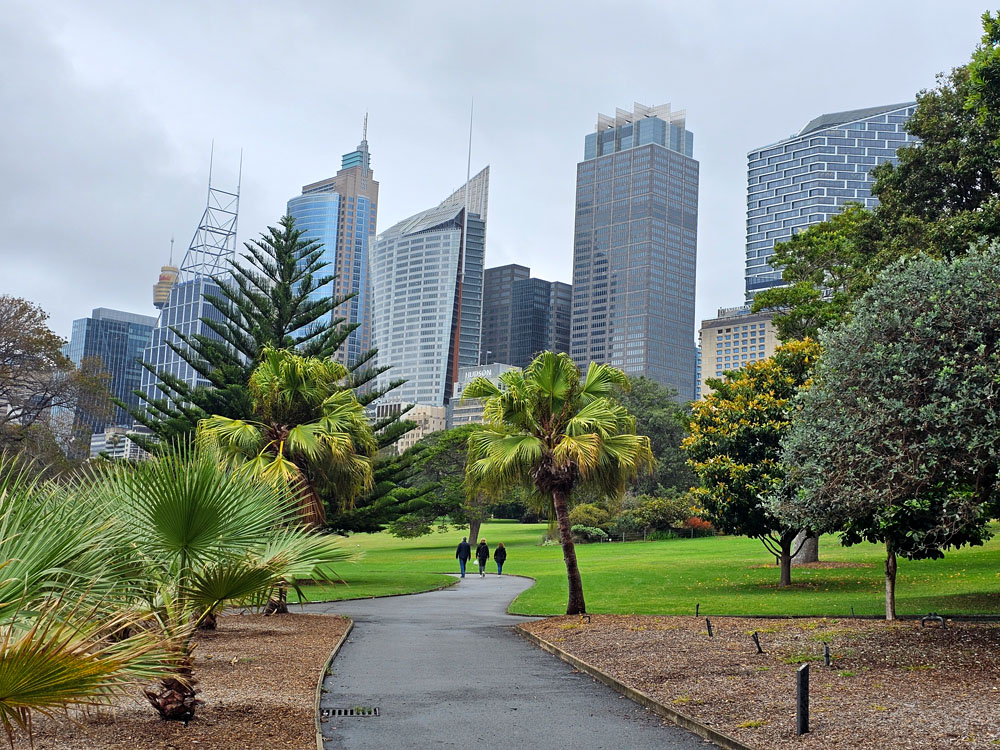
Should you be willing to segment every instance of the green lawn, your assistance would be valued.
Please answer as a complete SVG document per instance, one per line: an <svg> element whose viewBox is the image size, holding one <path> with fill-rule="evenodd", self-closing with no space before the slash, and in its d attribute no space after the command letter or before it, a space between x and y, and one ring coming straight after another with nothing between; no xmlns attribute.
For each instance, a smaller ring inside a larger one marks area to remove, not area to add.
<svg viewBox="0 0 1000 750"><path fill-rule="evenodd" d="M793 588L777 589L778 572L759 542L735 536L664 541L577 545L588 611L595 613L693 614L697 603L706 614L761 615L800 614L840 616L851 613L876 615L884 613L883 548L872 545L841 548L835 536L821 539L820 560L859 563L868 566L826 569L793 569ZM428 590L455 581L439 574L457 571L454 549L463 534L462 530L402 541L386 533L353 535L344 541L365 551L362 561L336 568L347 584L308 587L309 600L351 599ZM929 613L1000 614L1000 541L998 537L983 547L959 550L938 561L900 561L897 585L897 610L900 615ZM504 572L536 578L537 584L517 598L509 609L513 613L539 615L559 614L565 611L566 581L560 546L538 544L546 526L498 522L484 525L481 534L493 548L497 541L504 541L509 553Z"/></svg>

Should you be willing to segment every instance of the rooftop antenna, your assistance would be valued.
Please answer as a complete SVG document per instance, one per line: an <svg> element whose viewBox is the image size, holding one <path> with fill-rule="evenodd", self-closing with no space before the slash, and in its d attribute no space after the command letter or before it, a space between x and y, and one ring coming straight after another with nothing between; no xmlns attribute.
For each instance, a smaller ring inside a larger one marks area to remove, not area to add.
<svg viewBox="0 0 1000 750"><path fill-rule="evenodd" d="M173 261L172 259L173 255L174 241L174 237L175 236L171 235L170 242L170 254L169 265L173 266Z"/></svg>
<svg viewBox="0 0 1000 750"><path fill-rule="evenodd" d="M464 243L462 257L462 278L464 282L466 256L467 236L469 205L469 184L471 177L471 156L473 125L474 103L474 97L472 97L470 105L469 146L468 145L467 176L465 186L465 190L463 220L463 241Z"/></svg>
<svg viewBox="0 0 1000 750"><path fill-rule="evenodd" d="M363 131L362 142L367 142L367 130L368 116L368 112L366 111L364 118Z"/></svg>

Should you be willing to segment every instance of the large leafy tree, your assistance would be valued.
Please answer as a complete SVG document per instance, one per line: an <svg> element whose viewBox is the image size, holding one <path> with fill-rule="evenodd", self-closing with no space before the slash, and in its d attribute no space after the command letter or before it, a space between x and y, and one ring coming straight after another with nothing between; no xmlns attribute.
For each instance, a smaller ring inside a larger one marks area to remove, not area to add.
<svg viewBox="0 0 1000 750"><path fill-rule="evenodd" d="M997 474L1000 463L1000 259L1000 251L993 249L942 261L923 256L894 264L860 301L850 322L823 337L824 354L816 372L816 383L802 399L801 412L785 438L783 459L799 492L775 498L773 510L790 524L805 524L823 531L842 530L845 544L867 540L886 544L886 618L895 618L896 556L916 559L941 557L948 548L981 543L988 535L986 522L997 510Z"/></svg>
<svg viewBox="0 0 1000 750"><path fill-rule="evenodd" d="M249 387L253 403L253 419L236 419L214 414L199 425L199 441L217 451L225 464L235 466L265 481L290 487L301 498L303 518L315 526L326 523L326 504L322 497L336 497L339 509L350 507L360 493L372 487L371 458L377 446L360 404L349 387L349 371L333 360L302 356L285 350L265 347L260 363L250 377Z"/></svg>
<svg viewBox="0 0 1000 750"><path fill-rule="evenodd" d="M848 316L852 305L872 284L881 271L900 258L922 252L938 258L953 258L967 253L969 249L1000 236L1000 131L1000 22L989 13L983 15L984 37L969 63L939 77L936 88L918 93L916 111L907 124L907 131L921 141L897 150L897 163L886 162L874 169L872 193L881 203L871 211L856 206L778 246L771 265L781 269L788 287L760 293L754 300L754 310L777 310L776 325L783 340L817 335L818 330L838 324Z"/></svg>
<svg viewBox="0 0 1000 750"><path fill-rule="evenodd" d="M688 466L681 445L686 433L687 408L676 401L676 391L649 378L641 376L629 379L629 387L615 392L616 399L635 417L637 434L649 436L651 450L656 460L656 469L650 474L641 474L632 481L629 490L637 494L653 494L672 489L683 491L688 489L696 482L696 478Z"/></svg>
<svg viewBox="0 0 1000 750"><path fill-rule="evenodd" d="M692 405L689 433L683 444L704 491L700 498L711 522L725 532L757 539L779 560L781 587L791 584L791 563L795 538L807 525L787 522L771 511L768 502L771 497L795 494L795 485L786 478L787 469L781 455L781 440L790 428L795 408L794 397L809 386L813 369L820 353L819 345L810 339L788 343L779 348L771 358L749 364L740 370L725 373L724 379L707 381L714 391Z"/></svg>
<svg viewBox="0 0 1000 750"><path fill-rule="evenodd" d="M66 416L79 410L93 416L107 416L110 412L107 377L99 360L85 359L79 369L60 351L65 342L47 326L48 315L38 306L24 299L3 295L0 299L0 451L25 453L30 457L46 460L61 458L55 444L72 452L78 437L89 441L89 430L83 435L76 435L71 416L65 430L58 428L60 411Z"/></svg>
<svg viewBox="0 0 1000 750"><path fill-rule="evenodd" d="M567 615L586 612L583 589L568 517L570 499L577 485L589 485L608 495L620 495L635 475L655 465L648 437L635 434L635 420L614 397L615 389L627 387L628 382L623 372L607 365L591 363L584 378L568 355L543 352L524 370L502 373L499 386L482 377L468 384L463 397L484 399L484 428L471 434L468 440L467 486L470 494L482 492L494 498L516 487L530 487L538 496L551 499L558 526L568 580Z"/></svg>

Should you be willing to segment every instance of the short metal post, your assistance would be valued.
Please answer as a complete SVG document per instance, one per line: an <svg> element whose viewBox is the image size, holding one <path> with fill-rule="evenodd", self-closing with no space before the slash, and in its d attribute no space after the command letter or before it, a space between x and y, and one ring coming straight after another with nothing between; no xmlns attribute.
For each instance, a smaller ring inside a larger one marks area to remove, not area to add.
<svg viewBox="0 0 1000 750"><path fill-rule="evenodd" d="M757 653L762 654L764 653L762 649L760 644L758 632L754 631L752 638L757 648Z"/></svg>
<svg viewBox="0 0 1000 750"><path fill-rule="evenodd" d="M797 734L802 735L809 732L809 663L804 663L797 669Z"/></svg>
<svg viewBox="0 0 1000 750"><path fill-rule="evenodd" d="M832 667L831 654L829 644L824 642L824 662L826 667Z"/></svg>
<svg viewBox="0 0 1000 750"><path fill-rule="evenodd" d="M709 618L707 616L706 618L706 622L708 634L709 637L713 637L713 632L711 623Z"/></svg>
<svg viewBox="0 0 1000 750"><path fill-rule="evenodd" d="M696 603L696 617L699 616L700 603Z"/></svg>

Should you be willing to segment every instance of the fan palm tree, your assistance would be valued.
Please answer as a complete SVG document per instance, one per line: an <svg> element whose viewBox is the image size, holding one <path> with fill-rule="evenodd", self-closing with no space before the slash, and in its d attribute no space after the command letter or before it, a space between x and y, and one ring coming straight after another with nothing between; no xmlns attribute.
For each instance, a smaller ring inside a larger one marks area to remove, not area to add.
<svg viewBox="0 0 1000 750"><path fill-rule="evenodd" d="M192 657L195 625L228 602L262 604L277 586L305 578L325 580L327 566L354 558L334 537L319 534L299 522L298 498L283 486L262 481L247 472L222 466L211 453L175 451L135 466L114 465L95 478L89 489L91 501L112 521L119 540L118 555L128 559L143 584L133 595L134 606L172 646L169 674L161 678L159 688L144 693L163 718L189 720L198 704Z"/></svg>
<svg viewBox="0 0 1000 750"><path fill-rule="evenodd" d="M347 369L332 360L301 356L285 350L266 347L249 383L256 420L241 420L215 415L200 422L198 436L200 442L218 452L224 463L276 484L290 486L300 496L303 518L313 525L324 525L327 509L318 491L319 486L334 486L346 509L350 507L355 496L372 486L372 458L377 446L363 409L349 388Z"/></svg>
<svg viewBox="0 0 1000 750"><path fill-rule="evenodd" d="M477 378L465 388L463 398L483 398L485 428L470 435L466 475L468 491L496 494L517 486L529 486L540 496L550 498L556 517L567 572L569 592L567 614L585 613L586 608L568 515L568 504L574 488L584 483L606 494L621 495L627 483L641 471L652 469L654 462L648 437L635 434L635 419L613 399L613 389L629 387L624 372L607 365L591 363L582 382L579 371L569 355L543 352L523 372L511 371L501 374L499 386L484 378Z"/></svg>
<svg viewBox="0 0 1000 750"><path fill-rule="evenodd" d="M10 740L17 729L30 732L32 713L50 714L70 707L101 704L144 681L161 676L168 671L167 654L157 633L134 627L140 618L134 613L123 613L115 607L132 587L119 558L108 551L115 546L112 527L68 486L31 478L23 466L0 455L0 709L0 721Z"/></svg>

